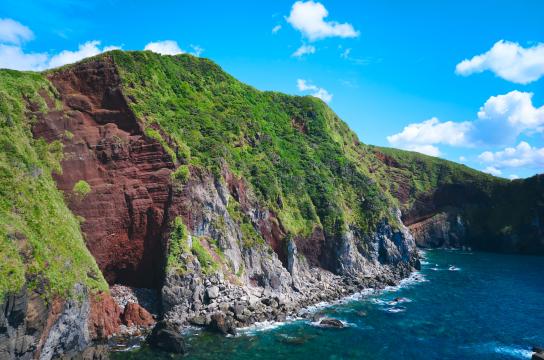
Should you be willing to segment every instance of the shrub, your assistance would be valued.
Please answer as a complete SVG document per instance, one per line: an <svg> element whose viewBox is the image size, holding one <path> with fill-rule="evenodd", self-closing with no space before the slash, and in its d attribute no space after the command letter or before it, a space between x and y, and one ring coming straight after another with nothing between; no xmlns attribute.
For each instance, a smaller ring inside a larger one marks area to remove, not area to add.
<svg viewBox="0 0 544 360"><path fill-rule="evenodd" d="M79 200L81 200L85 198L91 191L92 190L90 185L84 180L80 180L74 185L73 190L73 192Z"/></svg>
<svg viewBox="0 0 544 360"><path fill-rule="evenodd" d="M181 165L171 174L172 180L175 180L181 182L182 184L186 184L189 179L190 175L190 171L188 166L186 165Z"/></svg>

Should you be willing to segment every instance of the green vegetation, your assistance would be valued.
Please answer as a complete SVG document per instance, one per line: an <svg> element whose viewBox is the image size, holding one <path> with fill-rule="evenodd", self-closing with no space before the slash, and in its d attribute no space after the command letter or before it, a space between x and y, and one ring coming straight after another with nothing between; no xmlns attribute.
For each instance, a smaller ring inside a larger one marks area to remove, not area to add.
<svg viewBox="0 0 544 360"><path fill-rule="evenodd" d="M348 128L321 100L311 97L295 97L273 92L261 92L236 80L210 61L188 55L162 56L149 52L129 52L115 51L103 56L111 56L119 70L126 95L133 100L130 106L147 129L161 128L169 137L153 134L152 138L168 139L170 149L176 153L176 158L187 160L193 167L203 167L219 175L222 164L226 164L231 171L247 180L262 204L275 212L291 234L309 234L315 226L322 226L327 234L333 236L343 231L349 224L364 231L372 229L381 218L390 217L391 198L379 186L358 158L360 154L357 138ZM248 246L256 239L252 225L242 221L244 232L249 239ZM190 158L186 153L186 146L190 146Z"/></svg>
<svg viewBox="0 0 544 360"><path fill-rule="evenodd" d="M261 235L256 230L248 215L245 214L241 211L239 203L231 197L228 203L227 210L230 216L239 226L243 236L242 242L240 245L244 248L250 248L258 244L264 244L265 242Z"/></svg>
<svg viewBox="0 0 544 360"><path fill-rule="evenodd" d="M173 222L168 244L167 269L180 273L185 273L186 269L186 265L183 260L183 255L190 252L188 240L188 232L186 227L183 223L182 219L178 215Z"/></svg>
<svg viewBox="0 0 544 360"><path fill-rule="evenodd" d="M180 165L171 175L172 179L178 181L183 184L186 184L189 179L190 175L190 171L188 166L186 165Z"/></svg>
<svg viewBox="0 0 544 360"><path fill-rule="evenodd" d="M80 181L76 182L73 188L73 192L75 195L79 200L83 200L92 190L90 185L84 180L78 180Z"/></svg>
<svg viewBox="0 0 544 360"><path fill-rule="evenodd" d="M209 275L217 271L220 266L218 262L214 260L213 256L212 256L207 248L201 243L201 239L197 237L193 237L192 247L191 251L197 258L200 264L203 273Z"/></svg>
<svg viewBox="0 0 544 360"><path fill-rule="evenodd" d="M198 237L192 237L191 246L189 242L187 229L182 220L178 215L175 219L172 225L172 229L169 240L169 245L167 261L167 271L173 271L182 274L187 273L187 263L193 260L193 255L197 258L201 266L203 273L207 274L211 274L219 269L220 265L213 257L208 249L203 245ZM215 244L210 244L214 249L218 256L222 255Z"/></svg>
<svg viewBox="0 0 544 360"><path fill-rule="evenodd" d="M75 283L82 283L95 290L107 290L107 286L93 258L85 247L78 221L66 206L62 195L57 189L51 175L53 171L61 172L62 145L58 142L48 144L42 140L34 140L30 129L40 112L46 111L46 103L39 93L46 94L53 99L55 92L49 82L40 74L4 70L0 70L0 302L7 293L18 291L27 282L30 287L39 287L45 289L45 296L49 299L55 295L68 296Z"/></svg>
<svg viewBox="0 0 544 360"><path fill-rule="evenodd" d="M399 184L411 189L407 203L402 205L406 207L411 207L415 199L422 194L429 193L443 185L452 184L469 184L474 188L488 194L499 184L509 184L509 180L495 177L470 168L464 165L418 153L389 148L369 146L370 151L388 156L394 162L391 166L387 166L375 156L368 156L363 159L373 171L377 179L393 194L397 193Z"/></svg>

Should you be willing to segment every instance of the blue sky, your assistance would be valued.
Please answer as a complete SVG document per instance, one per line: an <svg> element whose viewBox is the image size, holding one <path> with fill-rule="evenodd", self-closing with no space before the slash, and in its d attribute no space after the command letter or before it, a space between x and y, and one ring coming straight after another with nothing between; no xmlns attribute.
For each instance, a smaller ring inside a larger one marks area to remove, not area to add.
<svg viewBox="0 0 544 360"><path fill-rule="evenodd" d="M65 63L115 47L137 51L155 42L154 51L185 51L212 59L237 78L262 90L275 90L293 94L314 94L324 99L366 143L417 150L452 160L505 177L515 176L526 177L544 170L544 27L542 23L544 1L465 1L305 1L165 1L157 2L139 1L19 0L0 3L0 67L37 70Z"/></svg>

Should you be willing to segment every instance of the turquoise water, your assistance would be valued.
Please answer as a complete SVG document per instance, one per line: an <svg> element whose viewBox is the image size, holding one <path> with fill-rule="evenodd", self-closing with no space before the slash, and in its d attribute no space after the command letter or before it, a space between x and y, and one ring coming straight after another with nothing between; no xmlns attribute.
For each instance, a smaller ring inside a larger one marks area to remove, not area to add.
<svg viewBox="0 0 544 360"><path fill-rule="evenodd" d="M227 338L203 332L188 337L189 354L182 359L440 359L530 359L532 345L544 345L544 257L514 256L483 253L469 253L457 251L434 250L426 253L422 271L402 286L317 310L327 316L345 321L349 327L342 329L328 329L318 327L303 319L279 326L265 326L248 330L236 337ZM115 359L149 359L163 357L147 349L141 349L134 352L116 353Z"/></svg>

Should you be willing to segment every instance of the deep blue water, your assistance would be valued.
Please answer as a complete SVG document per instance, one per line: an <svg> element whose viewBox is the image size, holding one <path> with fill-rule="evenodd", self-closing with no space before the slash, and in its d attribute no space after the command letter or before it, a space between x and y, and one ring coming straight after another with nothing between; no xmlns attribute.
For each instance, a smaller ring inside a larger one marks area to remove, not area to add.
<svg viewBox="0 0 544 360"><path fill-rule="evenodd" d="M517 256L440 250L428 251L420 276L397 289L392 289L335 305L318 311L346 322L349 327L342 329L327 329L314 326L307 320L299 320L274 328L248 330L236 337L227 338L203 332L188 338L189 354L182 359L393 359L530 359L532 345L544 346L544 257ZM117 359L148 359L162 357L146 348L132 352L116 353ZM391 302L396 298L402 298L403 302Z"/></svg>

